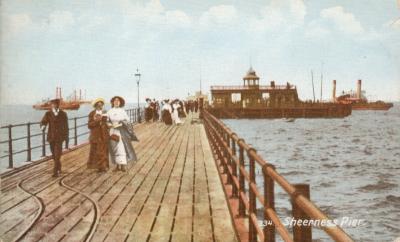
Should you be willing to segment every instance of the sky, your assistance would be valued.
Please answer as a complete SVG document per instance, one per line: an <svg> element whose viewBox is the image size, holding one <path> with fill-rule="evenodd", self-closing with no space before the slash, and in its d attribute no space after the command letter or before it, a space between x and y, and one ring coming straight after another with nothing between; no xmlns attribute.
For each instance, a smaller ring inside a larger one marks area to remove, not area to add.
<svg viewBox="0 0 400 242"><path fill-rule="evenodd" d="M64 97L75 89L85 89L89 98L102 97L107 99L115 95L124 96L128 102L137 102L137 87L134 75L138 67L141 76L140 85L141 102L145 97L158 98L183 98L200 89L200 79L203 92L209 92L210 85L240 85L243 77L251 65L260 77L260 84L266 85L273 80L279 84L292 83L297 86L300 99L312 99L311 71L312 69L318 98L321 78L323 82L323 100L330 100L332 91L332 80L337 80L337 90L356 90L356 80L361 79L368 98L372 100L383 100L400 101L400 0L301 0L239 1L149 0L145 1L123 0L82 0L78 1L52 0L1 0L1 69L0 104L32 104L46 97L54 97L56 86L62 86Z"/></svg>

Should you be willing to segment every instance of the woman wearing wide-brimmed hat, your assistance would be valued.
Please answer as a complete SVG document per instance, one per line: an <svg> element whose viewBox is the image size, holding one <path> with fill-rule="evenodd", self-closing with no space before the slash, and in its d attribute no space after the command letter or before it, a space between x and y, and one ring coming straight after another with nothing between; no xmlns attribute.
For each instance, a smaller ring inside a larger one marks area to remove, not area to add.
<svg viewBox="0 0 400 242"><path fill-rule="evenodd" d="M92 103L94 110L89 113L88 120L88 127L90 130L90 135L89 139L90 145L90 153L87 165L88 168L97 168L99 172L105 172L109 167L109 156L108 152L109 140L109 133L107 125L107 116L105 111L103 108L105 102L103 98L96 98Z"/></svg>
<svg viewBox="0 0 400 242"><path fill-rule="evenodd" d="M172 119L176 125L178 125L182 124L182 122L180 118L179 117L179 108L181 108L180 103L179 105L179 100L177 99L172 102L172 108L173 110L172 115Z"/></svg>
<svg viewBox="0 0 400 242"><path fill-rule="evenodd" d="M114 171L122 170L120 171L126 171L127 161L136 161L137 159L135 151L132 145L131 141L138 141L129 122L129 118L126 112L123 108L125 104L125 100L119 96L114 96L111 100L111 104L112 108L107 112L108 121L108 125L110 129L110 158L112 162L117 165Z"/></svg>
<svg viewBox="0 0 400 242"><path fill-rule="evenodd" d="M148 122L152 119L153 119L153 103L150 98L146 98L145 101L146 101L145 108L145 121Z"/></svg>
<svg viewBox="0 0 400 242"><path fill-rule="evenodd" d="M172 118L171 114L172 112L172 108L170 104L168 99L167 99L163 101L163 104L161 114L162 119L166 125L172 125Z"/></svg>

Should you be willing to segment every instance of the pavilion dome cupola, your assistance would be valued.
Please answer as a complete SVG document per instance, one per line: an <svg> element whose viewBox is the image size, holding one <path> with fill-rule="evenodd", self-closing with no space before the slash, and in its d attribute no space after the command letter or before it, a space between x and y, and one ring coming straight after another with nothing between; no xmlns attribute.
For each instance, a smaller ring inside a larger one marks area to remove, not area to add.
<svg viewBox="0 0 400 242"><path fill-rule="evenodd" d="M247 71L246 76L243 77L244 86L248 86L257 87L259 86L259 79L260 79L257 75L255 71L254 71L252 67L249 67L251 68Z"/></svg>

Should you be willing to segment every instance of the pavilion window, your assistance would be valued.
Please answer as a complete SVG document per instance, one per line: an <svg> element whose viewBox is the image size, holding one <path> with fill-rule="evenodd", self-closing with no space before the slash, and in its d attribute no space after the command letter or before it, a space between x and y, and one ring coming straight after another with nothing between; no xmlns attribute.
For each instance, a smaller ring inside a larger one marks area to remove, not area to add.
<svg viewBox="0 0 400 242"><path fill-rule="evenodd" d="M231 95L231 99L232 103L236 103L241 101L241 93L232 93Z"/></svg>

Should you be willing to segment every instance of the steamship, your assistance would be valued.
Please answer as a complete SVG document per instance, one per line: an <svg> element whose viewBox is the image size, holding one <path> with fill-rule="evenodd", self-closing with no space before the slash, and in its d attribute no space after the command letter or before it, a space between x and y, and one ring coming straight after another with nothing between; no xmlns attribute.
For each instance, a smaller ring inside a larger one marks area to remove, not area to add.
<svg viewBox="0 0 400 242"><path fill-rule="evenodd" d="M56 98L59 99L60 99L60 108L66 110L76 110L80 108L81 101L77 99L76 95L76 91L74 94L74 98L71 100L64 100L62 96L61 87L56 87ZM46 99L48 100L44 100L40 103L33 105L33 108L37 110L47 110L51 109L51 104L50 99Z"/></svg>
<svg viewBox="0 0 400 242"><path fill-rule="evenodd" d="M361 86L362 81L358 79L357 85L357 89L356 93L351 91L346 93L342 91L342 95L336 98L334 92L333 97L335 101L335 102L340 103L347 104L351 104L352 108L352 110L388 110L393 107L393 103L389 103L382 101L369 102L364 93L366 92L362 91ZM334 87L334 91L336 88L336 82L334 79L333 83Z"/></svg>
<svg viewBox="0 0 400 242"><path fill-rule="evenodd" d="M351 104L335 102L323 102L303 101L299 99L296 86L289 83L282 85L276 85L275 81L271 81L269 85L259 85L260 78L257 75L255 70L251 67L243 78L243 85L229 86L211 86L212 105L208 109L214 115L219 118L284 118L288 119L293 118L342 118L350 115L352 110Z"/></svg>

